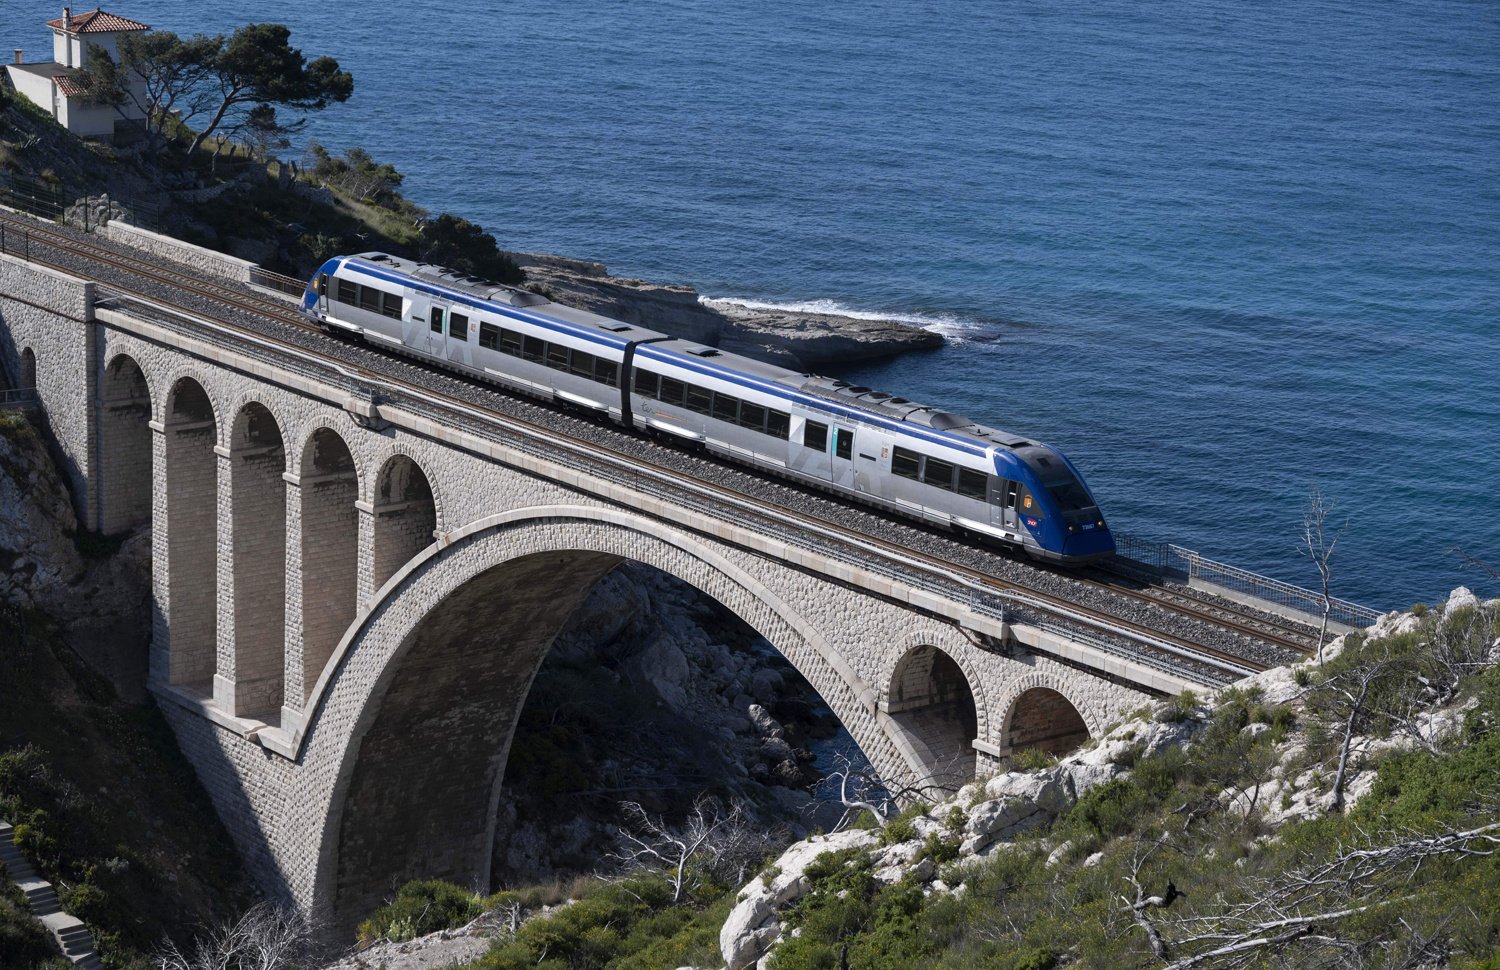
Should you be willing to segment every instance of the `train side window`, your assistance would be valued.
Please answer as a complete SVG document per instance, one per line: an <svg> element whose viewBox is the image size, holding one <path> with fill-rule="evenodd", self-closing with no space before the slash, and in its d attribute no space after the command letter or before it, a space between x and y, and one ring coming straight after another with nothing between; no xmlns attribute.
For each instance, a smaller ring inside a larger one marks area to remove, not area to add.
<svg viewBox="0 0 1500 970"><path fill-rule="evenodd" d="M736 423L740 402L738 398L725 394L716 393L713 395L712 416L716 419L731 423Z"/></svg>
<svg viewBox="0 0 1500 970"><path fill-rule="evenodd" d="M835 428L834 447L836 457L847 460L852 459L854 433L851 429Z"/></svg>
<svg viewBox="0 0 1500 970"><path fill-rule="evenodd" d="M434 306L430 311L430 328L432 333L442 334L444 329L444 312L442 308Z"/></svg>
<svg viewBox="0 0 1500 970"><path fill-rule="evenodd" d="M747 401L740 404L739 422L743 427L757 431L763 430L765 423L765 413L766 409L762 406Z"/></svg>
<svg viewBox="0 0 1500 970"><path fill-rule="evenodd" d="M819 422L807 421L804 428L803 439L804 446L821 452L826 451L828 442L827 438L828 432L828 425Z"/></svg>
<svg viewBox="0 0 1500 970"><path fill-rule="evenodd" d="M569 354L570 348L564 345L556 344L547 344L545 364L549 368L562 371L569 370Z"/></svg>
<svg viewBox="0 0 1500 970"><path fill-rule="evenodd" d="M399 320L402 315L402 305L403 301L400 294L384 293L382 300L381 314L389 318Z"/></svg>
<svg viewBox="0 0 1500 970"><path fill-rule="evenodd" d="M783 440L789 439L790 417L788 413L769 408L767 412L766 433L771 436Z"/></svg>
<svg viewBox="0 0 1500 970"><path fill-rule="evenodd" d="M481 321L479 325L479 345L483 348L491 350L499 350L502 332L500 328L486 322Z"/></svg>
<svg viewBox="0 0 1500 970"><path fill-rule="evenodd" d="M328 278L327 274L320 274L314 291L321 296L327 294L328 288Z"/></svg>
<svg viewBox="0 0 1500 970"><path fill-rule="evenodd" d="M503 354L519 357L522 353L522 336L518 332L507 329L500 329L499 348Z"/></svg>
<svg viewBox="0 0 1500 970"><path fill-rule="evenodd" d="M952 463L927 456L923 476L923 482L928 485L950 491L954 488L953 480L955 467Z"/></svg>
<svg viewBox="0 0 1500 970"><path fill-rule="evenodd" d="M360 286L359 298L359 308L372 313L380 313L381 309L380 305L383 294L380 290L367 286Z"/></svg>
<svg viewBox="0 0 1500 970"><path fill-rule="evenodd" d="M338 279L336 301L348 305L357 305L358 299L358 288L356 284L344 279Z"/></svg>
<svg viewBox="0 0 1500 970"><path fill-rule="evenodd" d="M644 397L653 398L657 397L658 375L641 369L636 369L634 379L635 393Z"/></svg>
<svg viewBox="0 0 1500 970"><path fill-rule="evenodd" d="M523 351L522 355L525 360L536 362L542 362L545 358L546 343L538 338L529 335L523 337Z"/></svg>
<svg viewBox="0 0 1500 970"><path fill-rule="evenodd" d="M612 387L618 386L618 363L600 358L596 362L594 380L605 385Z"/></svg>
<svg viewBox="0 0 1500 970"><path fill-rule="evenodd" d="M583 376L592 380L596 356L586 352L574 350L571 359L571 372L576 375Z"/></svg>
<svg viewBox="0 0 1500 970"><path fill-rule="evenodd" d="M660 383L659 399L665 403L681 406L685 403L686 385L682 381L662 376Z"/></svg>
<svg viewBox="0 0 1500 970"><path fill-rule="evenodd" d="M1004 507L1013 509L1018 507L1018 495L1020 486L1018 482L1007 480L1004 484Z"/></svg>
<svg viewBox="0 0 1500 970"><path fill-rule="evenodd" d="M893 452L892 465L892 474L898 477L909 479L915 481L919 480L919 454L901 447L896 447Z"/></svg>
<svg viewBox="0 0 1500 970"><path fill-rule="evenodd" d="M958 473L957 490L961 496L982 501L986 498L987 477L984 473L966 468L960 468Z"/></svg>
<svg viewBox="0 0 1500 970"><path fill-rule="evenodd" d="M450 313L448 331L450 337L462 341L467 341L469 319L467 315L455 313Z"/></svg>
<svg viewBox="0 0 1500 970"><path fill-rule="evenodd" d="M687 391L686 407L691 411L705 415L711 414L713 393L697 386L688 385Z"/></svg>

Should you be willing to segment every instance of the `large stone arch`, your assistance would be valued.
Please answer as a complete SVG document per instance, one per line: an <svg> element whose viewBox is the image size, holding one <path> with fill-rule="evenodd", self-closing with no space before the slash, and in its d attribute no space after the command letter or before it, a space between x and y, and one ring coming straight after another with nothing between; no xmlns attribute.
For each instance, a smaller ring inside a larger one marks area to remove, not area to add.
<svg viewBox="0 0 1500 970"><path fill-rule="evenodd" d="M100 497L100 530L107 534L122 532L150 522L152 514L152 475L153 453L150 425L154 399L149 379L136 359L127 353L115 353L105 366L99 387Z"/></svg>
<svg viewBox="0 0 1500 970"><path fill-rule="evenodd" d="M920 781L919 786L950 791L975 778L978 758L972 742L987 737L987 703L981 679L967 658L970 645L956 630L933 628L911 631L894 641L887 651L884 669L890 672L881 694L880 706L887 732L894 736Z"/></svg>
<svg viewBox="0 0 1500 970"><path fill-rule="evenodd" d="M162 482L161 510L166 520L155 524L166 547L166 572L157 582L158 598L163 599L168 643L168 683L204 693L210 692L217 657L217 512L218 498L216 446L219 422L212 398L202 381L188 373L173 377L162 396L158 422L162 437L160 478Z"/></svg>
<svg viewBox="0 0 1500 970"><path fill-rule="evenodd" d="M317 872L305 898L337 923L345 926L394 882L420 874L445 876L466 883L488 880L493 827L510 739L533 677L562 623L598 579L625 559L648 564L693 585L732 610L785 655L843 722L879 771L904 784L912 779L895 744L873 718L874 693L825 638L779 596L700 540L629 512L589 507L550 507L519 510L480 521L393 575L329 664L310 698L306 734L291 740L306 778L330 780L330 787L297 800L308 813L287 823L320 834Z"/></svg>
<svg viewBox="0 0 1500 970"><path fill-rule="evenodd" d="M286 606L286 519L285 440L281 425L270 408L255 396L242 394L234 404L222 454L227 487L221 490L230 533L219 547L230 582L225 586L215 696L220 708L234 716L273 720L282 708L284 697Z"/></svg>
<svg viewBox="0 0 1500 970"><path fill-rule="evenodd" d="M1075 688L1063 677L1041 671L1034 671L1009 681L1000 693L1001 707L996 708L1005 712L1000 734L1000 750L1005 756L1030 747L1052 754L1063 754L1076 748L1090 737L1097 737L1103 729L1101 713L1077 697Z"/></svg>

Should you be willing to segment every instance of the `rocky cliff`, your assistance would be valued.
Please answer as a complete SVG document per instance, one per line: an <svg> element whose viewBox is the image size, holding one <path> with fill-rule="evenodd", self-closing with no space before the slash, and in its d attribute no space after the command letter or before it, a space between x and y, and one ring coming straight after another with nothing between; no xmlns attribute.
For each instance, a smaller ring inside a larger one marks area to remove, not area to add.
<svg viewBox="0 0 1500 970"><path fill-rule="evenodd" d="M120 541L105 541L79 529L67 488L45 446L42 434L20 412L0 412L0 606L46 617L48 622L58 624L69 645L118 685L122 695L131 700L144 699L145 645L149 629L150 529L142 529Z"/></svg>

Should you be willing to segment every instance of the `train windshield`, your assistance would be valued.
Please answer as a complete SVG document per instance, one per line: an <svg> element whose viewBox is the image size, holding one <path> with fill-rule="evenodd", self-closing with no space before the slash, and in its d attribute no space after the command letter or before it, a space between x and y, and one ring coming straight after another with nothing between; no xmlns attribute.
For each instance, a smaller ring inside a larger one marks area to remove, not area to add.
<svg viewBox="0 0 1500 970"><path fill-rule="evenodd" d="M1095 503L1087 491L1077 479L1071 476L1044 482L1045 487L1062 512L1067 512L1095 507Z"/></svg>

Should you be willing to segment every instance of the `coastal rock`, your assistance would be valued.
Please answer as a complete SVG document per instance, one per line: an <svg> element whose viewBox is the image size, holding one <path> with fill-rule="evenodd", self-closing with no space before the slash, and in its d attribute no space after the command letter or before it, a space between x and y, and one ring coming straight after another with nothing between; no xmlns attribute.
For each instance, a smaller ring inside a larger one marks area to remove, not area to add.
<svg viewBox="0 0 1500 970"><path fill-rule="evenodd" d="M707 300L706 305L722 315L728 322L719 345L724 350L778 363L783 355L793 358L804 367L814 369L830 365L892 356L917 350L929 350L941 347L944 341L940 334L893 321L859 318L835 314L752 308L724 300Z"/></svg>
<svg viewBox="0 0 1500 970"><path fill-rule="evenodd" d="M528 286L558 302L792 369L808 369L892 356L911 351L935 349L945 342L940 334L888 320L868 319L835 314L752 308L725 300L705 300L690 286L661 284L610 275L603 264L548 255L511 252L507 254L525 273Z"/></svg>

